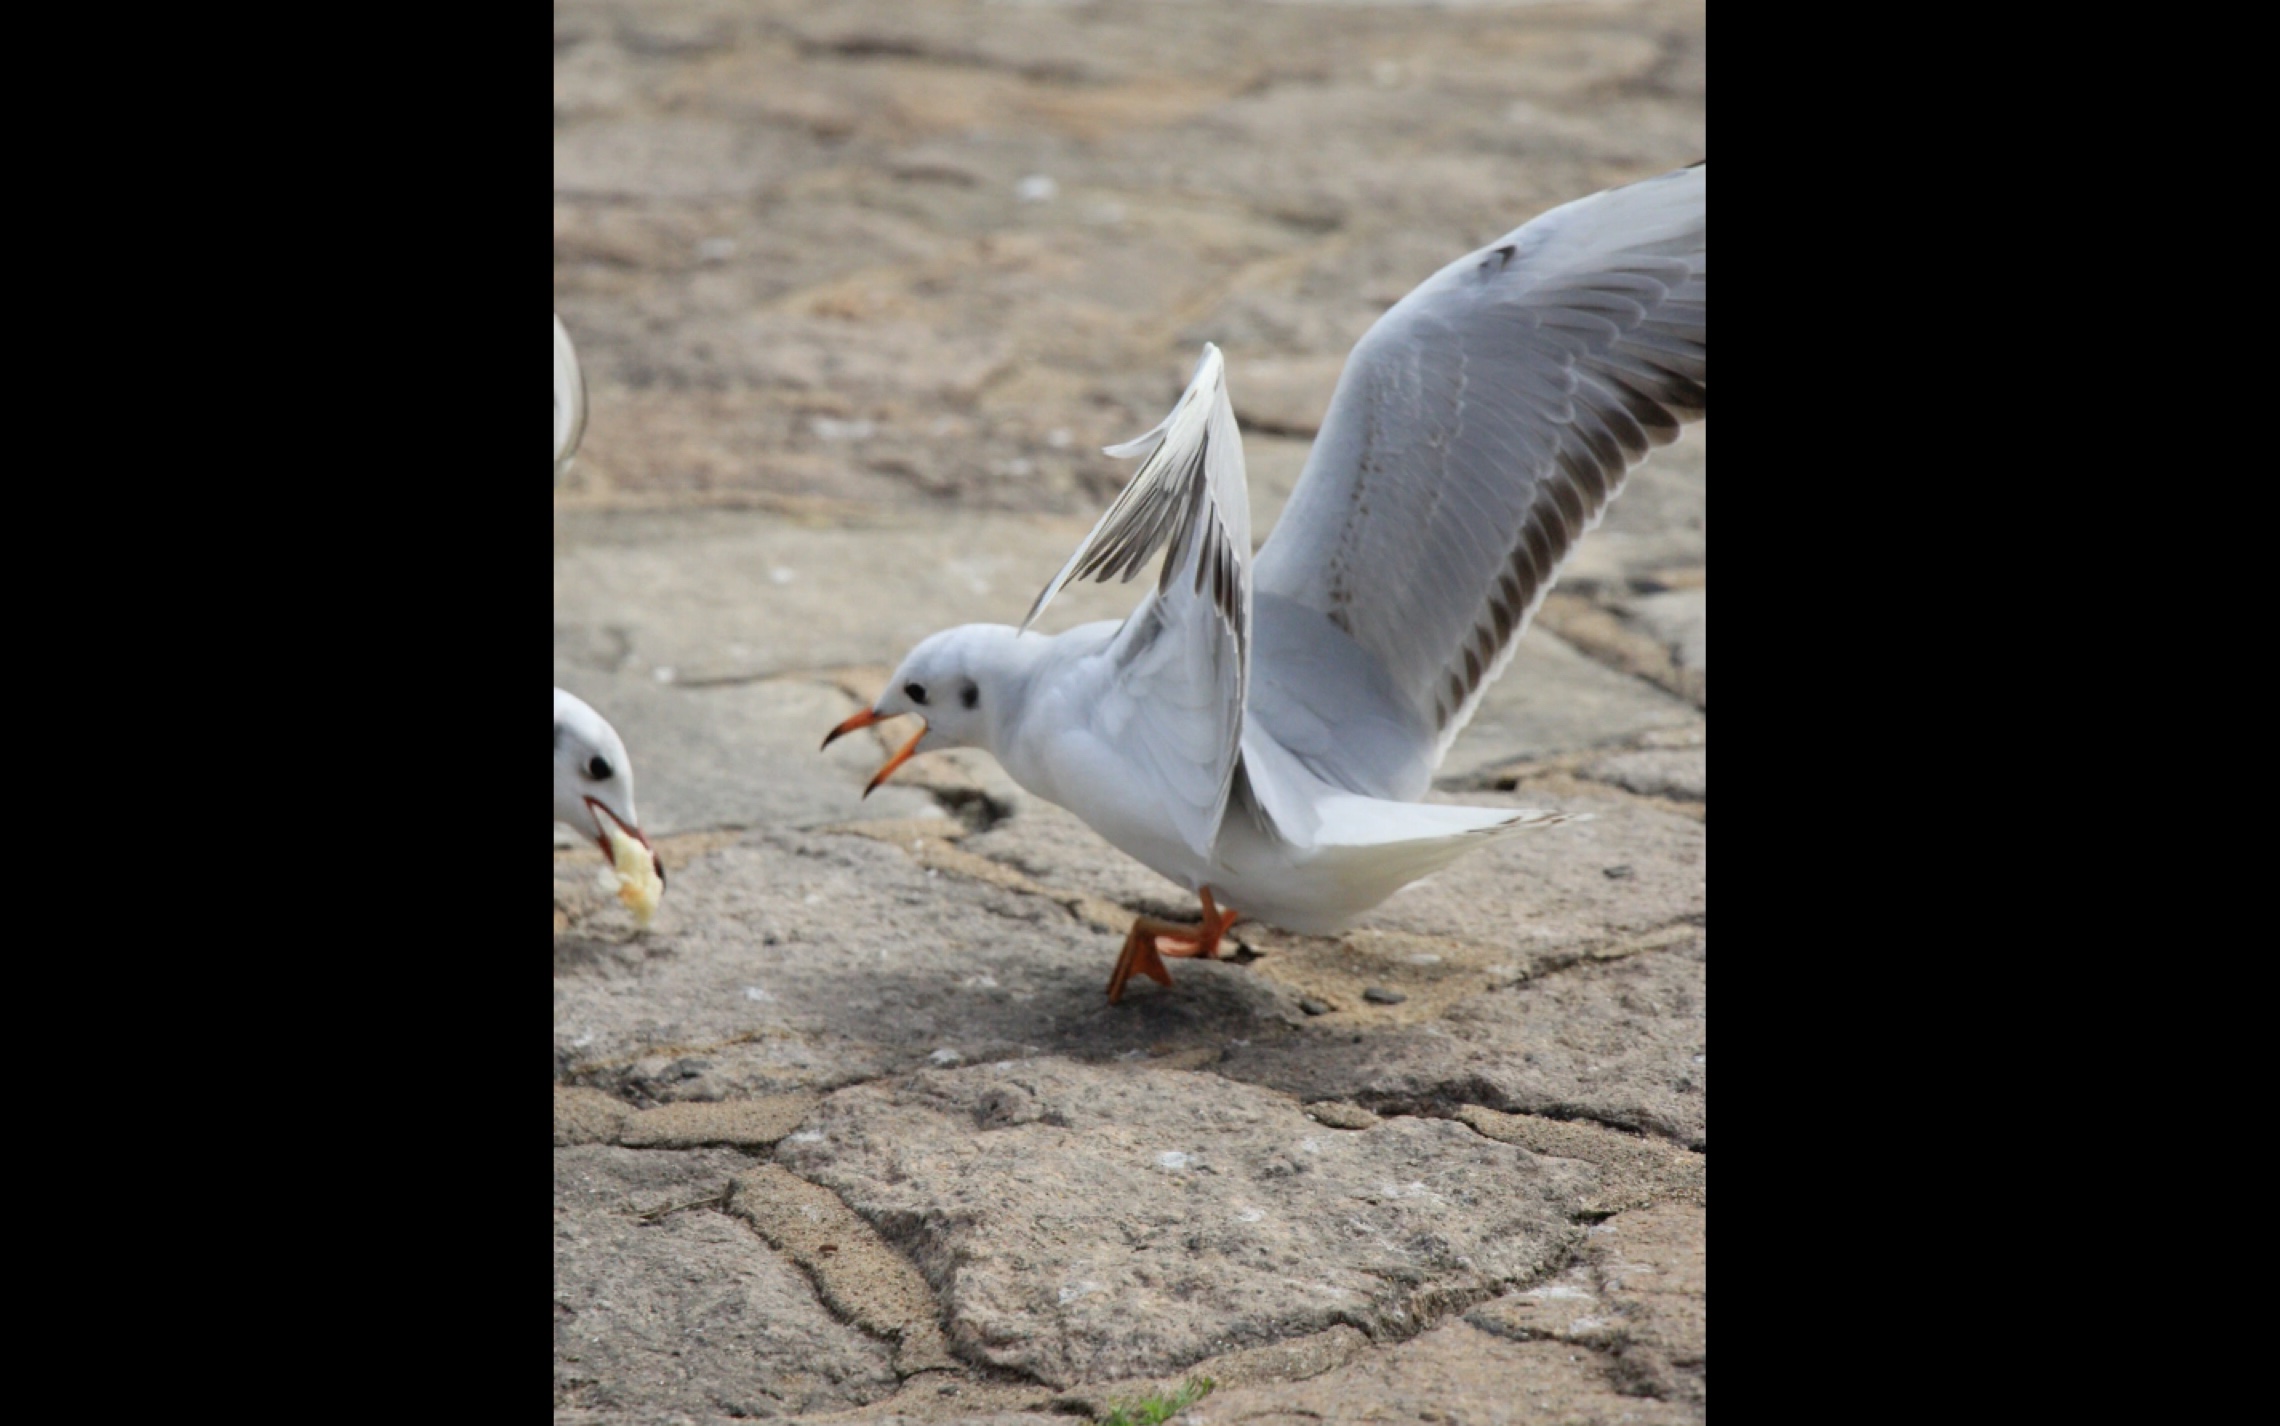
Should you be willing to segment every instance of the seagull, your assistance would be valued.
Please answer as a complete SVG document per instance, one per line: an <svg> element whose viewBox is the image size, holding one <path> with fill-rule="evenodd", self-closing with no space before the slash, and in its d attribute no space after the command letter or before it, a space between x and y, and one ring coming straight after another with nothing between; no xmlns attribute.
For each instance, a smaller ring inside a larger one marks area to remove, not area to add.
<svg viewBox="0 0 2280 1426"><path fill-rule="evenodd" d="M633 772L622 741L612 725L584 701L557 686L554 691L554 818L598 844L606 860L616 861L605 817L615 822L620 831L646 847L661 882L664 870L649 839L640 827L635 807Z"/></svg>
<svg viewBox="0 0 2280 1426"><path fill-rule="evenodd" d="M1201 926L1138 917L1107 987L1114 1004L1134 973L1171 985L1162 957L1213 956L1239 913L1295 932L1333 934L1401 888L1485 844L1566 818L1543 812L1419 803L1434 770L1502 670L1564 561L1640 460L1706 413L1706 166L1700 164L1560 205L1434 274L1377 320L1349 357L1299 482L1271 536L1253 558L1243 456L1220 351L1207 343L1191 382L1161 425L1106 454L1142 460L1134 477L1035 602L1021 626L967 625L933 634L908 653L877 703L840 723L824 741L904 713L924 724L871 780L865 795L919 751L985 748L1022 787L1075 813L1110 842L1200 898ZM1128 580L1161 550L1161 575L1130 616L1046 636L1029 627L1070 580Z"/></svg>
<svg viewBox="0 0 2280 1426"><path fill-rule="evenodd" d="M614 727L587 703L557 686L554 690L554 817L598 845L613 867L618 861L603 816L615 821L622 833L646 848L660 888L664 881L664 868L650 840L639 828L634 802L632 769L622 741ZM554 321L555 473L557 480L569 469L582 438L585 422L585 400L581 371L570 339L557 314Z"/></svg>

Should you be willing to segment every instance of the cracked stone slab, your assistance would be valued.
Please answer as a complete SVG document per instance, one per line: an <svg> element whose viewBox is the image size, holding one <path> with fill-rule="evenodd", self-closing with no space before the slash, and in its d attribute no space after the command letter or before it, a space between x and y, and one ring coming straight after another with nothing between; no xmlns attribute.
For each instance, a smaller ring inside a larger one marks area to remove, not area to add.
<svg viewBox="0 0 2280 1426"><path fill-rule="evenodd" d="M1579 1261L1556 1278L1478 1305L1465 1316L1469 1324L1513 1341L1555 1341L1602 1352L1611 1382L1628 1394L1686 1403L1699 1411L1706 1406L1706 1214L1700 1206L1672 1203L1617 1215L1591 1229Z"/></svg>
<svg viewBox="0 0 2280 1426"><path fill-rule="evenodd" d="M1583 1201L1583 1211L1592 1214L1610 1214L1672 1200L1706 1207L1706 1157L1656 1141L1580 1122L1567 1122L1528 1115L1512 1115L1470 1104L1457 1110L1454 1117L1481 1133L1546 1156L1580 1160L1596 1166L1601 1181L1599 1190Z"/></svg>
<svg viewBox="0 0 2280 1426"><path fill-rule="evenodd" d="M697 1417L777 1417L853 1407L892 1391L895 1381L885 1346L830 1315L799 1271L770 1250L747 1225L719 1211L733 1177L751 1162L733 1150L673 1153L590 1145L555 1149L555 1409L655 1419L675 1412Z"/></svg>
<svg viewBox="0 0 2280 1426"><path fill-rule="evenodd" d="M828 1186L916 1262L944 1306L952 1348L961 1356L1059 1384L1164 1373L1224 1352L1354 1324L1376 1336L1399 1336L1556 1262L1581 1238L1570 1220L1589 1180L1576 1166L1531 1155L1444 1120L1400 1118L1361 1132L1326 1131L1285 1098L1196 1073L1039 1060L939 1071L839 1091L775 1155L795 1173Z"/></svg>
<svg viewBox="0 0 2280 1426"><path fill-rule="evenodd" d="M1319 1422L1421 1422L1478 1424L1546 1422L1667 1426L1698 1421L1697 1413L1679 1404L1619 1393L1599 1353L1561 1341L1509 1341L1462 1320L1447 1323L1411 1340L1363 1356L1332 1372L1297 1383L1245 1386L1215 1392L1176 1420L1222 1426L1306 1426Z"/></svg>
<svg viewBox="0 0 2280 1426"><path fill-rule="evenodd" d="M1317 1018L1295 1034L1227 1053L1215 1067L1219 1073L1267 1085L1309 1100L1345 1099L1380 1108L1425 1107L1448 1113L1466 1104L1560 1119L1584 1119L1668 1138L1695 1150L1706 1149L1706 938L1698 933L1683 944L1570 967L1459 1000L1437 1019L1374 1032L1342 1016Z"/></svg>

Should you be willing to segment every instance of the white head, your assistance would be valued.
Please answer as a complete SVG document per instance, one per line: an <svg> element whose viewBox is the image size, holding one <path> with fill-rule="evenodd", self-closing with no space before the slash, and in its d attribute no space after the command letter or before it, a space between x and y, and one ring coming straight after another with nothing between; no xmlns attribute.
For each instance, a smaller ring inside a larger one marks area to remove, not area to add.
<svg viewBox="0 0 2280 1426"><path fill-rule="evenodd" d="M637 822L631 764L619 735L590 705L557 687L554 692L554 817L597 843L606 859L613 855L601 818L609 816L628 834L656 853ZM664 871L660 860L656 865L661 879Z"/></svg>
<svg viewBox="0 0 2280 1426"><path fill-rule="evenodd" d="M1005 625L964 625L930 635L904 658L877 704L846 719L827 735L823 747L847 733L902 714L916 714L925 726L870 780L865 797L913 755L923 751L972 746L996 752L995 732L1026 690L1029 649L1049 643L1043 635L1024 635Z"/></svg>

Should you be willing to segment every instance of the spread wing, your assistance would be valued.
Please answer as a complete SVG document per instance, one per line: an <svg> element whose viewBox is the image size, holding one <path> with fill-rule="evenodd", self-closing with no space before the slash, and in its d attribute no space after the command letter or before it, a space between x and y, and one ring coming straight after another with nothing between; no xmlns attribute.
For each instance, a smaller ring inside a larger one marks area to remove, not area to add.
<svg viewBox="0 0 2280 1426"><path fill-rule="evenodd" d="M1631 467L1705 413L1706 166L1699 165L1564 204L1439 272L1386 312L1349 357L1299 484L1257 561L1257 587L1323 614L1379 662L1419 717L1422 752L1436 765L1497 675L1576 541L1597 522Z"/></svg>
<svg viewBox="0 0 2280 1426"><path fill-rule="evenodd" d="M581 370L568 334L557 314L554 321L554 474L558 480L570 467L581 442L586 419L586 402Z"/></svg>
<svg viewBox="0 0 2280 1426"><path fill-rule="evenodd" d="M1145 456L1139 470L1063 568L1042 591L1021 627L1027 628L1071 579L1128 580L1160 550L1165 552L1157 584L1127 619L1105 651L1114 673L1102 732L1130 754L1159 787L1183 840L1200 855L1210 855L1239 756L1248 683L1251 618L1249 517L1242 451L1219 350L1207 343L1195 375L1164 423L1130 443L1106 449L1111 456Z"/></svg>

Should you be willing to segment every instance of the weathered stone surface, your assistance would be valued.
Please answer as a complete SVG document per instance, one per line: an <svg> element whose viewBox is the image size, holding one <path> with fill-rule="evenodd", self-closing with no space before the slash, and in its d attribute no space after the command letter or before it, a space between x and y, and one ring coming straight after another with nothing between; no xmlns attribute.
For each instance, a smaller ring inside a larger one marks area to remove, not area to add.
<svg viewBox="0 0 2280 1426"><path fill-rule="evenodd" d="M1244 364L1239 382L1231 380L1228 392L1243 430L1263 429L1268 433L1310 437L1316 433L1344 365L1343 356L1290 359L1263 358Z"/></svg>
<svg viewBox="0 0 2280 1426"><path fill-rule="evenodd" d="M749 1221L771 1245L790 1256L816 1281L821 1298L842 1318L897 1343L896 1369L903 1374L954 1367L937 1321L936 1304L916 1270L881 1240L876 1232L829 1191L772 1165L763 1165L737 1177L728 1209Z"/></svg>
<svg viewBox="0 0 2280 1426"><path fill-rule="evenodd" d="M1543 1271L1578 1241L1569 1219L1586 1179L1571 1166L1511 1149L1444 1120L1397 1119L1360 1133L1325 1132L1289 1101L1197 1074L1035 1061L921 1073L894 1085L866 1085L835 1094L802 1133L777 1146L781 1163L833 1189L916 1261L946 1307L952 1348L962 1356L1062 1383L1169 1371L1218 1352L1354 1323L1375 1334L1403 1332L1475 1297Z"/></svg>
<svg viewBox="0 0 2280 1426"><path fill-rule="evenodd" d="M1690 680L1686 692L1698 702L1706 699L1706 587L1669 590L1624 601L1623 612L1667 649L1676 667Z"/></svg>
<svg viewBox="0 0 2280 1426"><path fill-rule="evenodd" d="M1627 1394L1687 1403L1699 1410L1706 1404L1706 1217L1701 1206L1672 1203L1619 1215L1591 1228L1581 1260L1557 1278L1483 1303L1465 1315L1468 1324L1516 1341L1557 1341L1602 1352L1610 1381Z"/></svg>
<svg viewBox="0 0 2280 1426"><path fill-rule="evenodd" d="M1339 1325L1318 1333L1218 1355L1165 1377L1090 1383L1059 1393L1052 1402L1057 1409L1081 1413L1089 1418L1106 1417L1122 1406L1130 1412L1131 1403L1171 1397L1188 1383L1202 1377L1220 1388L1306 1380L1342 1366L1369 1349L1369 1338L1353 1326ZM1209 1413L1200 1411L1174 1419L1201 1420Z"/></svg>
<svg viewBox="0 0 2280 1426"><path fill-rule="evenodd" d="M1662 1142L1583 1123L1504 1113L1470 1104L1456 1111L1455 1117L1485 1135L1529 1149L1538 1154L1592 1163L1600 1174L1600 1188L1582 1202L1587 1214L1610 1214L1670 1201L1706 1206L1706 1157Z"/></svg>
<svg viewBox="0 0 2280 1426"><path fill-rule="evenodd" d="M1698 933L1685 944L1584 964L1458 1000L1439 1018L1376 1033L1357 1032L1343 1014L1306 1020L1297 1034L1254 1043L1221 1059L1217 1072L1286 1090L1308 1100L1339 1097L1382 1107L1424 1106L1449 1112L1469 1102L1510 1112L1583 1119L1664 1136L1694 1149L1705 1149L1706 943Z"/></svg>
<svg viewBox="0 0 2280 1426"><path fill-rule="evenodd" d="M767 512L659 511L635 515L564 511L556 517L555 642L558 678L575 669L633 673L683 690L853 666L892 666L919 640L941 628L965 622L1017 623L1096 518L1054 520L946 510L832 526ZM1137 585L1070 585L1037 627L1051 631L1127 614L1141 595ZM807 740L812 752L829 723Z"/></svg>
<svg viewBox="0 0 2280 1426"><path fill-rule="evenodd" d="M755 1150L769 1147L797 1127L819 1102L814 1095L793 1094L720 1102L681 1102L661 1105L632 1114L619 1129L619 1142L629 1147L680 1148L726 1145Z"/></svg>
<svg viewBox="0 0 2280 1426"><path fill-rule="evenodd" d="M614 1142L623 1123L633 1112L630 1106L615 1098L591 1089L558 1084L554 1088L554 1142L557 1147L582 1144Z"/></svg>
<svg viewBox="0 0 2280 1426"><path fill-rule="evenodd" d="M1702 714L1687 701L1640 678L1620 673L1590 659L1539 621L1522 636L1509 666L1489 690L1435 774L1437 786L1455 787L1491 768L1519 759L1618 743L1648 731L1698 723Z"/></svg>
<svg viewBox="0 0 2280 1426"><path fill-rule="evenodd" d="M1599 1274L1600 1285L1621 1316L1625 1328L1616 1349L1615 1375L1624 1389L1703 1404L1706 1396L1706 1214L1702 1208L1673 1204L1621 1215L1600 1225L1590 1240L1587 1259Z"/></svg>
<svg viewBox="0 0 2280 1426"><path fill-rule="evenodd" d="M756 832L676 866L656 926L648 935L609 939L589 929L556 938L555 1051L558 1077L647 1105L688 1100L726 1100L840 1085L923 1066L1061 1053L1096 1058L1194 1053L1215 1057L1233 1041L1272 1036L1303 1017L1287 991L1235 964L1180 962L1177 996L1133 996L1112 1009L1102 994L1126 927L1098 928L1056 899L921 865L911 849L857 836ZM589 886L590 856L564 875L571 890Z"/></svg>
<svg viewBox="0 0 2280 1426"><path fill-rule="evenodd" d="M1460 1320L1358 1359L1338 1370L1298 1383L1238 1387L1216 1392L1178 1420L1222 1426L1295 1426L1318 1422L1434 1422L1478 1424L1544 1422L1652 1426L1696 1421L1695 1412L1679 1404L1619 1393L1598 1355L1558 1340L1511 1342Z"/></svg>
<svg viewBox="0 0 2280 1426"><path fill-rule="evenodd" d="M1580 776L1618 786L1635 793L1679 801L1706 802L1706 748L1700 749L1648 749L1612 754L1588 763L1579 770Z"/></svg>
<svg viewBox="0 0 2280 1426"><path fill-rule="evenodd" d="M1357 1130L1375 1127L1380 1121L1378 1116L1366 1108L1344 1101L1325 1100L1307 1104L1303 1107L1308 1116L1318 1122L1335 1128Z"/></svg>
<svg viewBox="0 0 2280 1426"><path fill-rule="evenodd" d="M1549 630L1591 660L1615 672L1630 675L1698 707L1707 708L1704 670L1681 668L1668 644L1622 616L1619 610L1563 588L1556 588L1546 599L1535 616L1533 627Z"/></svg>
<svg viewBox="0 0 2280 1426"><path fill-rule="evenodd" d="M1608 508L1600 526L1582 540L1561 573L1557 587L1568 592L1615 598L1665 585L1675 571L1701 571L1706 561L1706 422L1688 426L1677 442L1654 452L1647 462L1633 471L1618 498Z"/></svg>
<svg viewBox="0 0 2280 1426"><path fill-rule="evenodd" d="M1441 872L1396 894L1359 923L1372 930L1459 941L1476 948L1504 950L1522 968L1545 953L1618 942L1706 916L1706 825L1692 818L1580 784L1565 788L1523 786L1511 792L1471 791L1434 794L1430 800L1485 806L1543 807L1588 817L1529 830L1468 854ZM1608 867L1630 866L1630 874L1610 879Z"/></svg>
<svg viewBox="0 0 2280 1426"><path fill-rule="evenodd" d="M555 1406L561 1409L633 1414L652 1420L665 1415L776 1417L856 1405L893 1390L886 1346L831 1318L798 1270L773 1254L745 1224L721 1213L732 1176L750 1164L736 1152L665 1153L592 1145L555 1150Z"/></svg>

